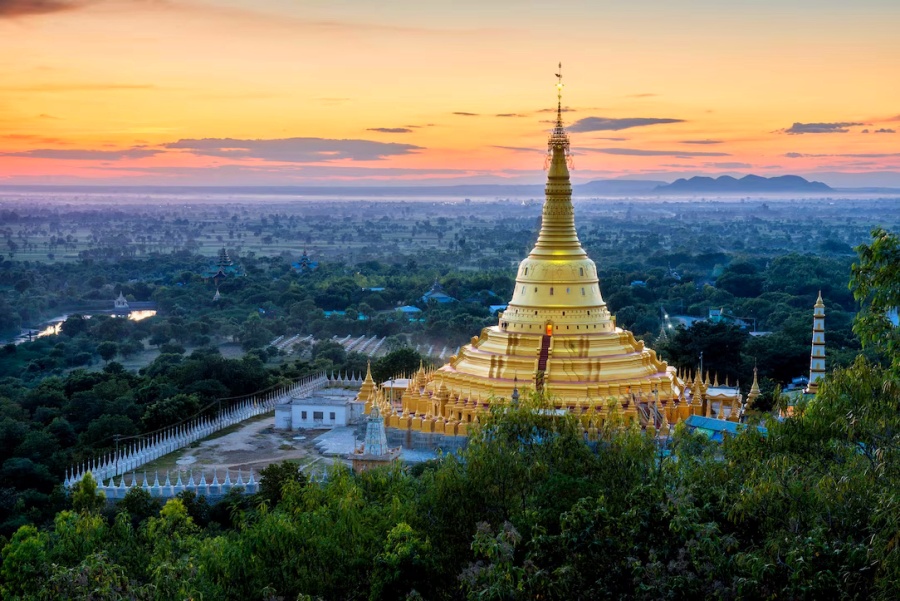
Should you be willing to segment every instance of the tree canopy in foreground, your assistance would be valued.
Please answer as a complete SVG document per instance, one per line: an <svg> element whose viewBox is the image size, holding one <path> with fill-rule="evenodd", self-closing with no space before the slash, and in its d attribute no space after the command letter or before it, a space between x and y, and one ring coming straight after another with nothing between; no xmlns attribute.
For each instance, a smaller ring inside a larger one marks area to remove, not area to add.
<svg viewBox="0 0 900 601"><path fill-rule="evenodd" d="M645 433L609 427L597 443L586 443L574 417L541 413L542 400L530 397L517 407L497 406L478 428L464 453L407 469L396 467L355 475L344 469L333 471L327 484L308 483L285 466L281 494L270 490L253 498L232 495L216 507L188 495L147 511L146 500L132 499L113 508L93 499L90 483L78 489L73 508L59 513L51 530L22 526L2 549L0 594L5 599L568 599L657 599L664 598L773 599L892 599L900 576L900 460L900 387L890 372L861 358L852 366L827 376L814 403L799 406L793 419L766 422L767 436L752 426L720 445L679 429L666 453Z"/></svg>

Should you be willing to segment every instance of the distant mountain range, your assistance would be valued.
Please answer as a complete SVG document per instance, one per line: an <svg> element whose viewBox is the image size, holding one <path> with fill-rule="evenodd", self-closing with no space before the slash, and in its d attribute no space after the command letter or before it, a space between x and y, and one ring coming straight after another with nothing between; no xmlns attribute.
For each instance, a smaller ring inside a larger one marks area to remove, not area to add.
<svg viewBox="0 0 900 601"><path fill-rule="evenodd" d="M486 184L387 186L214 186L36 185L0 185L0 190L43 192L105 193L118 192L134 194L273 195L322 197L342 197L347 200L373 198L423 198L446 197L460 199L468 198L519 199L542 199L544 195L544 184ZM738 178L729 176L711 177L699 176L679 179L671 183L659 180L616 179L596 180L572 186L575 197L653 197L681 195L716 194L900 194L900 188L833 188L822 182L808 180L801 176L789 175L768 178L755 175L748 175Z"/></svg>
<svg viewBox="0 0 900 601"><path fill-rule="evenodd" d="M831 187L821 182L811 181L799 176L789 175L768 178L755 175L748 175L738 179L730 176L710 177L696 176L689 179L679 179L669 184L664 184L654 188L654 192L665 194L722 193L791 193L804 192L817 193L834 191Z"/></svg>
<svg viewBox="0 0 900 601"><path fill-rule="evenodd" d="M108 193L115 190L132 193L187 194L237 194L262 195L339 196L347 198L390 197L523 198L543 199L545 184L484 184L381 186L146 186L102 186L0 185L0 190L4 189L26 191ZM667 183L660 180L596 180L587 183L573 186L574 194L578 196L616 196L653 194L654 189Z"/></svg>

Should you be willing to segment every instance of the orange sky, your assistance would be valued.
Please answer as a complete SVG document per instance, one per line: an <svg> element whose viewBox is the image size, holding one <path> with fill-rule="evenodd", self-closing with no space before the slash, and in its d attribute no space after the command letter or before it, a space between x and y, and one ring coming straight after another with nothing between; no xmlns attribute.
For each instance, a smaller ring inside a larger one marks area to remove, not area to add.
<svg viewBox="0 0 900 601"><path fill-rule="evenodd" d="M395 182L540 182L549 113L555 102L553 73L558 60L564 64L566 120L571 130L577 180L634 176L670 179L687 174L798 173L839 185L900 183L900 3L895 0L679 0L512 2L507 1L395 2L264 0L0 0L0 183L297 184Z"/></svg>

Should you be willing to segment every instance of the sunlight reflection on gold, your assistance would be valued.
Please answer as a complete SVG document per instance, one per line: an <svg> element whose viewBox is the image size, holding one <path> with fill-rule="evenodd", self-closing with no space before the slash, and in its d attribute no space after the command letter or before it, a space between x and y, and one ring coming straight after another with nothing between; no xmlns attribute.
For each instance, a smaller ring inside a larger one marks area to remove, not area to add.
<svg viewBox="0 0 900 601"><path fill-rule="evenodd" d="M138 310L129 312L128 319L135 321L139 321L156 315L157 311L155 310Z"/></svg>
<svg viewBox="0 0 900 601"><path fill-rule="evenodd" d="M60 333L62 322L57 322L48 326L37 334L38 338L47 336L56 335Z"/></svg>

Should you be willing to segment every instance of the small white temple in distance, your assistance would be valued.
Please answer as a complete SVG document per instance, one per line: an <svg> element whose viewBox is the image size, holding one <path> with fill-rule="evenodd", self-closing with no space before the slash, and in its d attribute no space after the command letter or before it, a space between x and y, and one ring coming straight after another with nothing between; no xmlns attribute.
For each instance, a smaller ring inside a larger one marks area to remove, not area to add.
<svg viewBox="0 0 900 601"><path fill-rule="evenodd" d="M118 314L121 313L125 313L129 312L129 304L122 291L120 291L119 295L114 301L114 313Z"/></svg>

